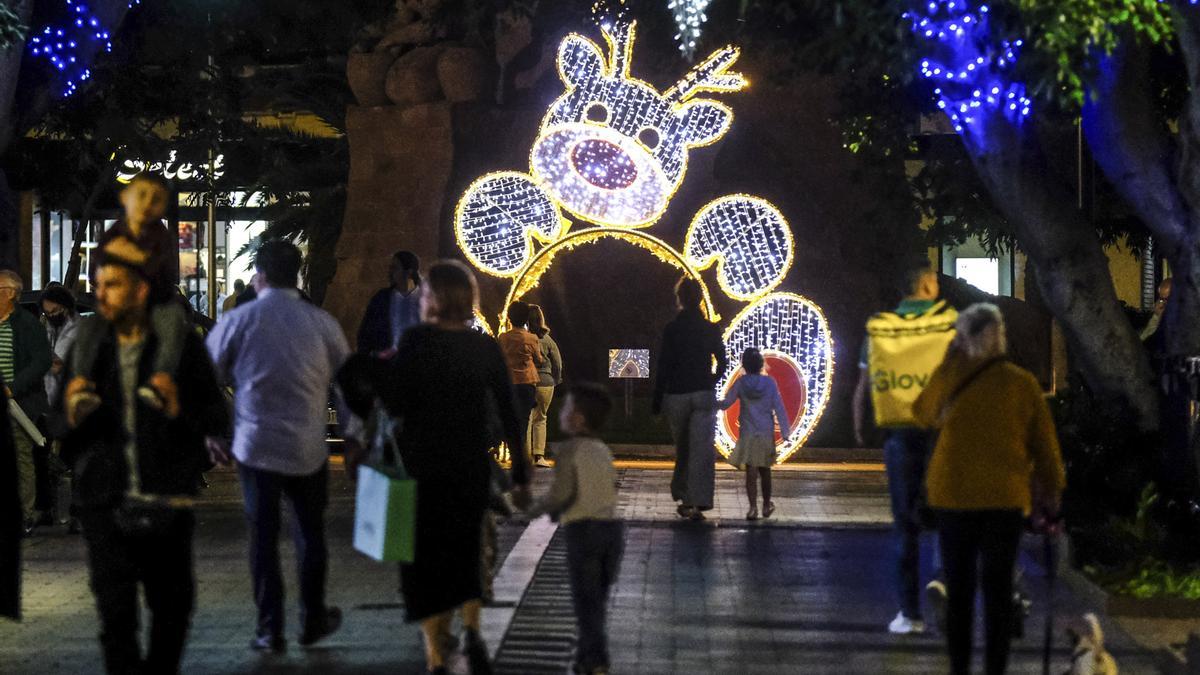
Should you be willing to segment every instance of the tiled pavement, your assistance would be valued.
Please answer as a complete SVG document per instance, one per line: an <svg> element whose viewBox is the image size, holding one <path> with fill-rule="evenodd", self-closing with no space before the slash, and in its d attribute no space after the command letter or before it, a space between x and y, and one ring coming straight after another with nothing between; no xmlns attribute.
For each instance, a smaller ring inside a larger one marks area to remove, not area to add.
<svg viewBox="0 0 1200 675"><path fill-rule="evenodd" d="M934 637L894 638L882 628L894 612L890 594L888 518L882 474L876 471L779 471L775 478L778 515L771 521L745 522L740 473L718 471L716 507L705 524L679 522L667 495L668 471L627 468L621 471L621 513L629 522L623 568L612 602L611 631L615 673L944 673L940 642ZM346 627L326 645L306 652L293 646L286 657L261 659L244 649L254 625L245 554L245 535L231 474L215 474L197 537L198 608L184 666L184 673L420 673L422 658L415 628L404 624L393 567L375 564L352 551L349 542L352 506L349 487L335 470L331 516L331 602L348 609ZM79 540L60 534L36 538L26 547L26 623L0 622L0 673L91 673L100 671L95 619ZM1110 636L1124 673L1153 673L1149 659L1110 625ZM1031 636L1017 645L1014 673L1036 672L1038 641ZM545 524L539 524L532 548L513 555L514 564L529 565L550 538ZM1064 616L1083 610L1078 601L1061 591L1056 601ZM521 604L511 622L536 627L539 617ZM523 530L519 523L502 527L505 552ZM1035 598L1041 598L1040 576L1034 568L1030 578ZM514 645L497 640L502 662ZM512 607L488 611L493 618L514 614ZM1029 625L1029 636L1041 635L1036 615ZM1065 655L1058 653L1055 672L1064 671ZM539 490L544 488L549 471L538 472ZM295 582L285 561L293 604ZM534 585L550 580L534 575Z"/></svg>
<svg viewBox="0 0 1200 675"><path fill-rule="evenodd" d="M289 652L286 656L262 658L246 649L255 624L246 552L245 529L233 473L225 472L210 474L213 486L206 495L207 502L199 511L196 543L197 603L183 668L184 674L249 673L324 673L421 672L424 662L416 627L404 624L396 566L378 564L352 550L352 491L339 469L334 469L331 480L329 601L347 611L345 625L337 635L317 648L303 650L294 643L298 626L296 606L297 591L291 546L285 526L282 551L287 593ZM26 544L24 564L24 599L26 619L20 626L0 619L0 673L18 675L49 673L79 674L102 673L93 600L87 584L83 541L60 531L37 536ZM507 554L525 526L515 523L500 526L501 554Z"/></svg>
<svg viewBox="0 0 1200 675"><path fill-rule="evenodd" d="M882 496L886 489L882 472L874 470L828 470L834 467L821 466L821 472L790 467L786 470L773 470L773 500L777 507L776 515L759 526L782 526L815 525L876 527L890 525L891 518L887 500ZM620 469L619 516L624 521L676 521L675 503L669 499L671 472L667 470ZM722 466L716 473L714 508L705 515L724 524L743 521L749 506L744 487L744 473Z"/></svg>

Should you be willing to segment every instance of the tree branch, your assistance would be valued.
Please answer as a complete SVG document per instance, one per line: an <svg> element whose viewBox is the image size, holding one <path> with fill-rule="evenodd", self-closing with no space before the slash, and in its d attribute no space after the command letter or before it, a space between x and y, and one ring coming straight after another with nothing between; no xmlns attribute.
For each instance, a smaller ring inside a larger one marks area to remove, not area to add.
<svg viewBox="0 0 1200 675"><path fill-rule="evenodd" d="M1161 116L1155 111L1149 84L1149 60L1146 50L1124 43L1109 56L1101 57L1098 75L1082 111L1082 127L1094 159L1115 189L1132 208L1158 241L1161 250L1171 251L1183 244L1188 225L1188 213L1171 167L1177 153L1172 141L1160 124Z"/></svg>
<svg viewBox="0 0 1200 675"><path fill-rule="evenodd" d="M4 151L15 134L15 116L13 112L13 104L16 94L19 73L25 46L25 40L16 40L0 52L0 152ZM21 22L27 25L32 17L33 0L19 0L14 4L10 4L10 10L18 17Z"/></svg>
<svg viewBox="0 0 1200 675"><path fill-rule="evenodd" d="M1180 143L1179 164L1179 190L1194 214L1200 210L1200 11L1193 7L1178 8L1176 26L1180 47L1188 72L1189 95L1180 119L1179 130ZM1192 240L1196 237L1196 232L1186 232ZM1186 246L1190 243L1186 240L1179 245Z"/></svg>
<svg viewBox="0 0 1200 675"><path fill-rule="evenodd" d="M978 116L962 135L970 156L997 205L1012 224L1018 241L1037 269L1037 281L1044 300L1062 324L1090 386L1096 393L1129 409L1142 429L1155 429L1158 424L1157 400L1151 386L1152 376L1148 359L1131 325L1120 308L1106 258L1094 228L1077 210L1070 188L1056 178L1028 120L1025 127L1016 126L998 112Z"/></svg>
<svg viewBox="0 0 1200 675"><path fill-rule="evenodd" d="M22 66L26 43L23 41L12 46L13 51L6 54L4 60L0 62L0 82L5 82L9 77L15 85L16 95L6 99L0 98L0 153L4 152L13 139L22 136L38 125L49 110L61 100L56 82L47 79L35 69ZM92 9L100 23L115 37L129 9L128 0L94 0ZM33 0L22 0L32 14ZM76 95L86 95L86 91L81 91Z"/></svg>

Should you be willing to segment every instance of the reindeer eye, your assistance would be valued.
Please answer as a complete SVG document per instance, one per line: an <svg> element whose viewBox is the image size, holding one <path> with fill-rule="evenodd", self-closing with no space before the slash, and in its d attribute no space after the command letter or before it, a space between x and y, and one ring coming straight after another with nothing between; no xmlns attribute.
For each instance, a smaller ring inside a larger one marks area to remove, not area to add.
<svg viewBox="0 0 1200 675"><path fill-rule="evenodd" d="M586 111L586 119L591 122L604 124L608 122L610 117L610 113L607 107L601 103L597 102L591 104Z"/></svg>
<svg viewBox="0 0 1200 675"><path fill-rule="evenodd" d="M660 143L660 136L658 131L651 127L645 127L638 133L638 140L650 150L655 150Z"/></svg>

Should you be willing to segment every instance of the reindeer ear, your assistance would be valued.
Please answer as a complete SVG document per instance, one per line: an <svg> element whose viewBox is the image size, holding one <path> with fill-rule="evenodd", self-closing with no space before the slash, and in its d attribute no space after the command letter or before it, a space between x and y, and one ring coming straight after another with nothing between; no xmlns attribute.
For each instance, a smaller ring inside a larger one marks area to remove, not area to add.
<svg viewBox="0 0 1200 675"><path fill-rule="evenodd" d="M705 100L695 100L684 104L677 115L680 122L680 129L688 145L694 147L706 145L713 143L726 133L731 126L733 115L731 110L720 102Z"/></svg>
<svg viewBox="0 0 1200 675"><path fill-rule="evenodd" d="M585 86L587 82L596 80L603 75L604 65L603 56L598 46L590 40L578 34L571 34L564 39L560 46L558 56L558 66L560 77L565 84L574 87Z"/></svg>

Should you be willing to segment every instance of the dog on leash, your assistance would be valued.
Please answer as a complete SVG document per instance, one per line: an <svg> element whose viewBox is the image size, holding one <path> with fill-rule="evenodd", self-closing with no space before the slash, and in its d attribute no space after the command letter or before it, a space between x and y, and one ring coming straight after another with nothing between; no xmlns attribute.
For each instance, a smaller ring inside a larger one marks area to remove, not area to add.
<svg viewBox="0 0 1200 675"><path fill-rule="evenodd" d="M1119 675L1118 667L1112 655L1106 651L1104 644L1104 635L1098 619L1094 613L1088 613L1068 625L1065 631L1072 644L1071 668L1063 675Z"/></svg>

